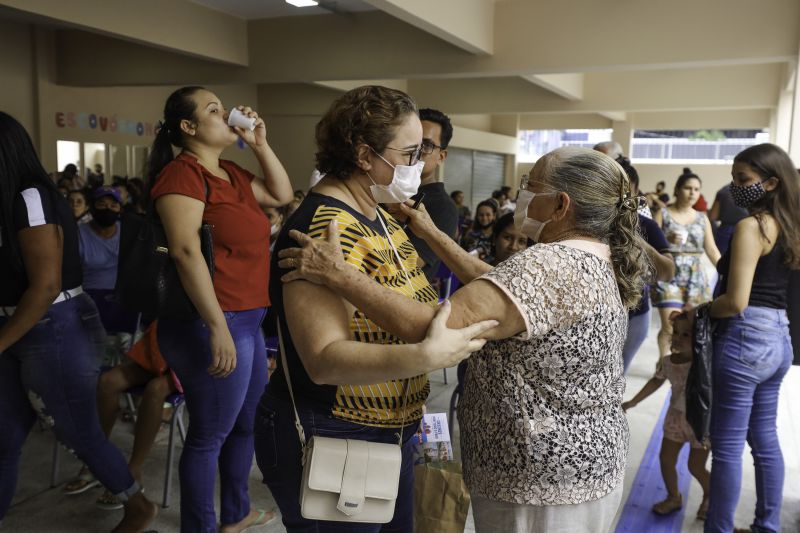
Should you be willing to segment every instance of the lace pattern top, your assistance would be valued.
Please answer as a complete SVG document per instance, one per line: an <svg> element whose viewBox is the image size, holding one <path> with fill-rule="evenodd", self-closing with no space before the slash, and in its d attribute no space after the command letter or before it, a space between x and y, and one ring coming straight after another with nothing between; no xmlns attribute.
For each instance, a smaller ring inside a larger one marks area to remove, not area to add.
<svg viewBox="0 0 800 533"><path fill-rule="evenodd" d="M560 244L538 244L511 257L481 278L497 286L515 303L525 320L526 330L516 338L490 342L469 359L464 395L459 404L459 419L462 429L462 449L465 477L470 492L496 501L537 505L577 504L602 498L616 488L624 478L629 436L627 422L620 405L625 385L621 355L627 328L627 310L622 305L610 260L595 254L589 247Z"/></svg>

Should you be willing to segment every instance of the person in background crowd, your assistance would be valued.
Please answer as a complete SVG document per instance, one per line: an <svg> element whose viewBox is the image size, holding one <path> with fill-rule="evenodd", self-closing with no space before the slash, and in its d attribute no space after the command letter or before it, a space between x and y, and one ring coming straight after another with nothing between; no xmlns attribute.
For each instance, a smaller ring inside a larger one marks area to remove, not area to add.
<svg viewBox="0 0 800 533"><path fill-rule="evenodd" d="M134 177L127 180L127 189L129 193L129 199L128 203L123 205L123 211L140 215L146 214L146 203L147 201L144 181L140 178Z"/></svg>
<svg viewBox="0 0 800 533"><path fill-rule="evenodd" d="M540 157L518 196L516 226L537 244L514 255L494 268L462 250L432 224L424 209L414 210L405 203L402 208L412 230L423 237L466 285L453 294L449 326L457 327L485 318L498 320L499 326L482 335L495 340L471 357L459 411L465 479L472 498L476 532L568 531L607 532L613 523L622 495L629 436L626 418L621 408L624 386L621 359L628 309L638 302L649 265L637 233L637 203L630 195L627 177L621 167L603 154L580 148L561 148ZM326 242L292 231L288 234L304 247L279 251L280 267L297 269L283 277L289 288L296 279L310 280L367 313L378 324L407 342L420 342L434 315L433 309L373 282L361 273L346 266L334 226L328 226L333 237ZM319 365L318 372L335 373L335 365Z"/></svg>
<svg viewBox="0 0 800 533"><path fill-rule="evenodd" d="M157 321L152 323L137 342L133 344L126 357L114 367L100 375L97 388L98 411L101 425L106 436L110 435L119 415L121 395L133 387L144 387L136 412L133 447L128 464L132 476L141 484L143 464L151 449L163 421L165 400L180 389L177 379L168 368L158 347L156 335ZM110 510L119 508L123 505L113 494L106 490L95 502L101 509Z"/></svg>
<svg viewBox="0 0 800 533"><path fill-rule="evenodd" d="M70 164L65 165L60 177L59 184L63 182L68 185L68 190L77 190L84 189L87 184L83 177L81 177L75 164L70 163Z"/></svg>
<svg viewBox="0 0 800 533"><path fill-rule="evenodd" d="M451 198L456 206L459 218L459 233L458 231L459 240L468 229L472 222L472 214L469 206L464 205L464 192L457 190L450 193Z"/></svg>
<svg viewBox="0 0 800 533"><path fill-rule="evenodd" d="M67 198L72 183L68 180L59 179L57 187L58 192L65 198Z"/></svg>
<svg viewBox="0 0 800 533"><path fill-rule="evenodd" d="M124 516L114 529L114 533L140 533L156 517L157 507L146 499L139 485L131 475L123 456L107 439L101 430L96 409L97 359L103 345L104 333L95 304L82 290L77 228L70 209L42 167L29 136L22 126L10 115L0 112L0 278L4 280L0 287L0 522L8 511L15 489L22 446L37 417L54 429L57 438L87 464L97 479L124 503Z"/></svg>
<svg viewBox="0 0 800 533"><path fill-rule="evenodd" d="M711 224L705 215L692 208L700 194L701 180L696 174L684 173L677 179L675 187L675 202L655 213L654 220L661 228L671 246L669 251L675 259L676 273L674 278L668 282L658 281L651 292L653 303L659 310L661 321L661 328L658 335L658 341L661 358L669 354L669 344L672 333L669 318L672 311L689 306L696 306L712 299L712 287L702 265L701 257L704 252L714 266L718 263L720 254L714 242Z"/></svg>
<svg viewBox="0 0 800 533"><path fill-rule="evenodd" d="M708 213L709 220L713 223L718 223L715 234L715 242L721 254L724 255L728 248L736 225L741 220L747 216L747 210L736 205L730 190L731 185L727 184L720 189L716 194L713 205Z"/></svg>
<svg viewBox="0 0 800 533"><path fill-rule="evenodd" d="M440 111L434 109L424 108L418 111L423 130L421 161L425 164L421 176L421 184L413 200L424 194L423 203L437 228L455 239L458 232L458 210L446 191L444 183L438 180L437 171L447 158L447 148L452 138L453 130L449 117ZM413 235L408 235L417 252L419 264L428 282L433 282L437 275L441 261L424 241Z"/></svg>
<svg viewBox="0 0 800 533"><path fill-rule="evenodd" d="M105 178L104 177L102 165L96 163L93 170L87 167L86 171L87 181L87 185L88 189L93 190L99 187L103 186Z"/></svg>
<svg viewBox="0 0 800 533"><path fill-rule="evenodd" d="M513 208L511 207L507 193L500 189L493 191L491 200L497 205L497 212L496 216L499 217L505 214L509 213L513 213Z"/></svg>
<svg viewBox="0 0 800 533"><path fill-rule="evenodd" d="M656 185L656 189L655 193L656 197L659 201L665 205L669 203L670 197L666 190L666 183L663 181L659 181Z"/></svg>
<svg viewBox="0 0 800 533"><path fill-rule="evenodd" d="M499 218L495 224L492 237L492 245L490 254L492 258L492 266L498 265L516 253L527 248L534 243L518 229L514 224L514 214L510 213Z"/></svg>
<svg viewBox="0 0 800 533"><path fill-rule="evenodd" d="M516 208L516 192L512 190L511 186L503 185L500 190L506 195L507 201L507 207L511 210L509 211L513 213Z"/></svg>
<svg viewBox="0 0 800 533"><path fill-rule="evenodd" d="M273 252L275 243L280 232L287 218L288 206L283 206L279 207L269 207L262 209L270 222L270 244L269 248L271 253Z"/></svg>
<svg viewBox="0 0 800 533"><path fill-rule="evenodd" d="M613 141L607 141L596 144L593 148L594 150L605 154L615 161L624 156L623 149L619 142Z"/></svg>
<svg viewBox="0 0 800 533"><path fill-rule="evenodd" d="M494 225L497 217L497 205L495 201L491 200L484 200L478 204L472 230L465 234L462 238L461 246L468 252L473 253L482 260L490 264L491 260L490 252L492 247L492 237Z"/></svg>
<svg viewBox="0 0 800 533"><path fill-rule="evenodd" d="M108 333L132 335L136 328L137 318L135 314L123 308L116 300L114 293L116 281L119 252L120 232L120 215L122 208L121 197L116 189L109 187L101 187L93 191L91 209L92 221L79 227L79 236L80 254L84 280L84 288L97 305L103 325Z"/></svg>
<svg viewBox="0 0 800 533"><path fill-rule="evenodd" d="M120 200L123 207L130 205L131 196L131 192L126 178L120 178L114 182L112 186L119 194Z"/></svg>
<svg viewBox="0 0 800 533"><path fill-rule="evenodd" d="M701 192L698 198L697 202L692 206L696 211L704 213L708 212L708 206L707 202Z"/></svg>
<svg viewBox="0 0 800 533"><path fill-rule="evenodd" d="M284 525L289 532L375 532L383 530L410 533L413 529L413 439L430 387L426 373L442 367L452 366L484 343L469 340L493 324L482 323L461 332L445 329L447 304L422 345L407 345L402 338L380 328L362 306L354 307L325 286L302 281L283 284L278 277L285 267L274 264L270 293L279 321L287 367L281 362L259 404L256 417L256 444L258 465L280 509ZM401 91L379 86L366 86L353 89L336 99L316 127L317 166L325 175L288 222L292 234L302 231L346 250L343 268L365 278L366 282L434 313L439 298L418 266L417 255L400 225L379 205L405 202L417 191L423 164L420 160L423 131L414 101ZM398 444L398 434L402 433L402 462L394 516L388 524L312 521L301 516L299 499L302 473L301 448L290 398L289 381L305 434ZM275 248L279 251L294 244L287 231L282 231ZM331 222L341 228L341 236L328 228Z"/></svg>
<svg viewBox="0 0 800 533"><path fill-rule="evenodd" d="M89 203L87 199L87 195L85 190L76 190L67 192L67 199L73 214L74 221L79 224L83 224L91 221L92 219L89 207Z"/></svg>
<svg viewBox="0 0 800 533"><path fill-rule="evenodd" d="M651 213L646 201L640 195L638 172L626 157L619 155L615 161L622 167L629 179L632 197L638 200L639 235L644 239L642 244L654 269L654 279L647 279L648 283L671 280L675 274L675 263L672 257L668 252L669 244L659 226L651 219ZM646 284L643 290L641 298L638 305L629 310L628 328L625 343L623 347L623 371L626 373L633 359L649 333L651 314L649 288Z"/></svg>
<svg viewBox="0 0 800 533"><path fill-rule="evenodd" d="M703 498L696 515L697 519L706 520L709 502L709 473L706 467L709 451L705 444L698 441L686 418L686 404L685 387L693 357L693 328L692 317L689 313L673 311L671 316L673 333L671 341L671 353L660 360L655 374L632 399L622 404L623 410L627 411L654 393L667 379L671 385L671 393L669 407L663 423L663 435L659 457L662 476L667 492L667 497L654 505L652 509L656 514L665 515L677 511L683 507L682 495L678 486L678 475L676 467L680 451L687 442L691 445L688 460L688 469L698 482L703 490Z"/></svg>
<svg viewBox="0 0 800 533"><path fill-rule="evenodd" d="M792 363L792 350L786 310L790 272L800 267L800 178L790 157L780 147L770 144L760 144L745 149L733 159L731 193L736 204L750 213L736 225L731 245L718 265L720 275L719 296L713 300L710 309L711 317L718 320L713 343L713 402L711 428L712 459L710 501L705 533L728 533L734 530L734 517L740 493L742 474L742 456L746 440L749 444L755 465L756 495L755 518L748 532L779 532L784 481L784 463L776 426L779 392L782 381Z"/></svg>
<svg viewBox="0 0 800 533"><path fill-rule="evenodd" d="M260 328L269 300L267 289L269 276L269 222L261 209L288 204L293 194L286 172L267 141L265 123L250 107L238 106L242 114L255 119L255 130L228 127L226 109L215 94L201 87L183 87L173 92L165 102L163 124L158 130L147 166L150 195L164 227L170 251L183 287L201 316L195 320L158 319L158 343L167 362L183 386L189 414L189 428L179 467L181 490L181 531L195 533L233 533L269 521L275 514L251 508L248 490L248 480L253 458L253 427L256 404L267 383L266 350ZM231 162L220 159L221 152L241 138L251 149L264 175L260 178ZM212 225L215 268L213 280L201 251L199 232L202 222ZM216 472L220 472L221 513L219 530L214 505ZM182 150L174 157L173 145Z"/></svg>

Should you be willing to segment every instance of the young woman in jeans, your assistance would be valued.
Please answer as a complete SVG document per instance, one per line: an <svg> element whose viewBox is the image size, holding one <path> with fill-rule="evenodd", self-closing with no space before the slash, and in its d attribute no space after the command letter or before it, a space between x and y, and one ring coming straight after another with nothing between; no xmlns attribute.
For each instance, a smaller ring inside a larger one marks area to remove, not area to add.
<svg viewBox="0 0 800 533"><path fill-rule="evenodd" d="M170 256L174 259L182 285L201 316L195 320L159 319L158 342L165 359L183 385L190 417L187 438L179 465L181 492L181 532L216 533L218 528L214 505L215 472L220 471L221 499L221 533L235 533L270 520L273 514L251 509L247 482L253 461L253 425L256 404L267 383L266 351L259 327L269 302L268 295L270 223L261 208L283 206L293 199L288 176L267 142L265 124L250 107L239 107L240 112L255 120L253 131L228 126L226 110L216 95L200 87L184 87L172 93L165 104L164 119L155 139L149 162L150 195L167 234ZM221 152L241 138L252 150L265 177L257 177L232 162L220 159ZM213 281L201 251L199 232L202 222L212 225L215 266ZM173 160L173 145L183 149Z"/></svg>
<svg viewBox="0 0 800 533"><path fill-rule="evenodd" d="M58 440L73 450L101 483L124 503L125 515L113 532L140 532L156 517L157 507L143 496L141 488L131 475L124 457L107 439L101 430L96 408L97 360L104 347L105 335L96 306L81 286L81 267L78 252L77 228L68 205L41 166L28 134L18 122L0 111L0 276L0 438L0 522L6 514L15 490L22 446L37 416L53 427Z"/></svg>
<svg viewBox="0 0 800 533"><path fill-rule="evenodd" d="M776 428L777 407L780 385L792 362L792 351L786 311L790 269L800 268L800 178L789 157L781 148L769 143L748 148L736 156L732 169L731 193L737 205L748 209L750 216L737 223L730 249L719 263L720 295L712 303L711 316L720 320L714 340L713 380L714 392L711 429L712 461L709 510L705 527L705 533L729 533L734 530L734 516L741 487L743 447L746 439L751 448L756 471L756 500L755 519L749 530L758 533L780 531L780 515L784 477L784 465Z"/></svg>

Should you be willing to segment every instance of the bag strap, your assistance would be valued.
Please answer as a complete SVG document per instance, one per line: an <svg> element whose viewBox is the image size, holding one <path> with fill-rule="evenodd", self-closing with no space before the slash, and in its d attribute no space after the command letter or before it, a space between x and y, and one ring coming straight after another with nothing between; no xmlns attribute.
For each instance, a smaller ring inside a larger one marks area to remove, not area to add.
<svg viewBox="0 0 800 533"><path fill-rule="evenodd" d="M289 391L295 419L295 425L301 445L302 450L304 451L307 443L305 433L298 414L295 397L293 392L293 388L291 382L290 374L285 351L280 318L277 318L278 326L279 348L281 356L281 362ZM398 435L399 439L398 445L402 446L403 433L407 411L407 404L410 387L410 379L406 379L404 400L403 401L403 414L401 420L401 430Z"/></svg>

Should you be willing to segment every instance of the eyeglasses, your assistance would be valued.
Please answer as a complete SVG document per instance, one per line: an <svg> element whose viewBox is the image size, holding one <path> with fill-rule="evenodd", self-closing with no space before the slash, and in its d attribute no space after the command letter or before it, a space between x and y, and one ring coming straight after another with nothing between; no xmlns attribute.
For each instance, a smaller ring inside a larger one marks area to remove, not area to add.
<svg viewBox="0 0 800 533"><path fill-rule="evenodd" d="M420 145L413 149L403 148L404 149L390 147L388 146L385 148L395 151L400 152L409 157L408 166L414 166L419 162L421 153L422 153L424 145Z"/></svg>
<svg viewBox="0 0 800 533"><path fill-rule="evenodd" d="M422 149L422 153L427 155L433 153L434 149L438 149L442 150L444 147L437 145L431 141L426 139L427 140L423 140L421 147Z"/></svg>

